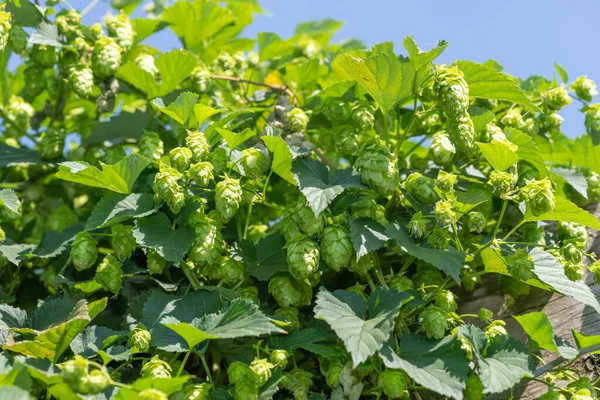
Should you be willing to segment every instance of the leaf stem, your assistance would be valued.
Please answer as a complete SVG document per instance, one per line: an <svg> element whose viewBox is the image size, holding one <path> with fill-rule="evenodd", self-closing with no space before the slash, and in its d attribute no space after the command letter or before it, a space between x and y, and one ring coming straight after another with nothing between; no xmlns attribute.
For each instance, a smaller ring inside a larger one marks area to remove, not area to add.
<svg viewBox="0 0 600 400"><path fill-rule="evenodd" d="M194 348L190 348L186 353L178 371L176 376L179 377L183 372L184 368L191 353L193 349Z"/></svg>
<svg viewBox="0 0 600 400"><path fill-rule="evenodd" d="M244 79L243 78L216 74L218 75L212 75L212 79L231 81L241 83L245 83L256 86L265 87L282 94L285 94L292 99L294 105L298 105L297 99L294 93L286 85L270 84L262 82L252 80Z"/></svg>
<svg viewBox="0 0 600 400"><path fill-rule="evenodd" d="M204 354L203 353L200 357L204 369L207 375L209 382L214 385L213 379L207 362Z"/></svg>
<svg viewBox="0 0 600 400"><path fill-rule="evenodd" d="M374 263L374 273L376 278L380 285L387 288L387 284L386 282L382 271L380 262L378 256L376 252L373 252L371 257Z"/></svg>
<svg viewBox="0 0 600 400"><path fill-rule="evenodd" d="M366 279L369 286L372 292L374 292L377 288L377 287L368 272L365 275L365 279Z"/></svg>
<svg viewBox="0 0 600 400"><path fill-rule="evenodd" d="M539 368L534 372L533 377L537 377L546 373L550 371L561 364L569 360L562 357L558 357L558 358ZM578 354L576 358L578 358L585 354L594 352L600 350L600 344L590 346L586 347L580 349Z"/></svg>
<svg viewBox="0 0 600 400"><path fill-rule="evenodd" d="M252 211L253 205L252 201L248 204L247 213L244 226L242 238L245 239L247 238L247 234L249 227L250 223L250 219Z"/></svg>

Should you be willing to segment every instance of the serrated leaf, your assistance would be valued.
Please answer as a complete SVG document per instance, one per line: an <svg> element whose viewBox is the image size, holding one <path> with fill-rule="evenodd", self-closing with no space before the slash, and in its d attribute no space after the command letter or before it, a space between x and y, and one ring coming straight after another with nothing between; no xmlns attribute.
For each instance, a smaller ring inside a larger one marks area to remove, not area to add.
<svg viewBox="0 0 600 400"><path fill-rule="evenodd" d="M362 196L347 194L343 194L335 198L330 207L331 215L336 216L344 213L348 210L351 205L361 201L367 200L369 198L366 196Z"/></svg>
<svg viewBox="0 0 600 400"><path fill-rule="evenodd" d="M458 61L457 64L459 68L463 73L466 81L469 87L469 95L473 97L480 98L501 100L515 103L527 106L537 111L541 111L519 88L511 77L488 66L470 61Z"/></svg>
<svg viewBox="0 0 600 400"><path fill-rule="evenodd" d="M389 338L393 330L394 319L398 314L403 302L411 298L408 294L385 288L379 286L376 291L370 296L368 309L363 298L358 294L343 290L337 290L332 293L328 292L325 288L321 288L316 298L315 317L326 321L336 334L344 343L346 348L351 355L354 367L365 361L379 351Z"/></svg>
<svg viewBox="0 0 600 400"><path fill-rule="evenodd" d="M550 220L574 222L591 228L596 230L600 230L600 221L592 214L578 207L578 206L566 199L561 197L555 197L555 206L552 212L546 213L537 216L533 215L528 209L523 221L524 222Z"/></svg>
<svg viewBox="0 0 600 400"><path fill-rule="evenodd" d="M276 369L272 374L270 378L265 383L261 388L259 393L258 400L269 400L273 399L273 396L278 392L279 388L278 386L283 377L283 373L281 369Z"/></svg>
<svg viewBox="0 0 600 400"><path fill-rule="evenodd" d="M276 136L263 136L262 139L269 151L273 154L273 158L271 166L271 170L281 177L281 178L294 185L296 185L296 181L292 172L292 167L293 155L287 143L283 138Z"/></svg>
<svg viewBox="0 0 600 400"><path fill-rule="evenodd" d="M31 254L32 251L36 246L32 244L22 244L13 242L10 238L6 238L4 242L0 244L0 254L7 258L9 262L17 265L25 259L28 254Z"/></svg>
<svg viewBox="0 0 600 400"><path fill-rule="evenodd" d="M144 217L149 215L156 211L154 204L153 196L148 193L139 194L133 193L128 195L111 195L103 196L98 202L92 213L89 217L86 223L86 229L89 230L112 225L136 217Z"/></svg>
<svg viewBox="0 0 600 400"><path fill-rule="evenodd" d="M77 234L85 229L80 223L75 223L65 230L61 232L49 231L44 232L40 243L33 253L40 258L52 258L57 256L67 249L68 245L74 241Z"/></svg>
<svg viewBox="0 0 600 400"><path fill-rule="evenodd" d="M133 113L127 112L121 112L117 115L112 117L107 121L98 123L92 134L82 141L83 146L106 141L119 142L127 138L138 139L141 137L151 118L151 114L147 112L137 110Z"/></svg>
<svg viewBox="0 0 600 400"><path fill-rule="evenodd" d="M485 158L495 170L504 171L518 161L519 157L518 157L514 148L511 144L500 141L493 141L490 143L483 143L477 142L477 145Z"/></svg>
<svg viewBox="0 0 600 400"><path fill-rule="evenodd" d="M223 111L219 110L203 104L196 104L194 107L194 114L199 125L203 124L208 118L209 118Z"/></svg>
<svg viewBox="0 0 600 400"><path fill-rule="evenodd" d="M533 272L535 273L539 280L545 283L561 294L568 296L593 308L596 312L600 313L600 304L591 290L583 281L572 281L568 279L564 272L564 268L560 262L553 256L549 253L538 248L534 248L529 253L533 260L534 264Z"/></svg>
<svg viewBox="0 0 600 400"><path fill-rule="evenodd" d="M102 170L83 162L65 162L59 164L59 170L55 175L57 178L89 186L102 188L125 194L130 193L136 180L144 169L149 165L149 161L142 156L135 154L130 154L115 165L108 165L100 163Z"/></svg>
<svg viewBox="0 0 600 400"><path fill-rule="evenodd" d="M139 43L153 34L158 32L162 30L167 27L167 24L159 19L134 18L130 19L133 29L135 33L134 43Z"/></svg>
<svg viewBox="0 0 600 400"><path fill-rule="evenodd" d="M4 399L17 400L33 400L34 398L25 390L17 386L0 386L0 398Z"/></svg>
<svg viewBox="0 0 600 400"><path fill-rule="evenodd" d="M354 175L351 168L338 170L330 174L326 166L322 163L316 160L309 158L304 157L295 159L292 165L292 171L300 189L306 198L310 207L317 217L341 192L348 188L363 188L362 180L359 175Z"/></svg>
<svg viewBox="0 0 600 400"><path fill-rule="evenodd" d="M137 243L141 246L154 249L164 258L168 261L179 262L184 258L185 254L191 247L195 239L195 234L193 229L189 226L179 226L178 229L174 229L167 215L161 212L154 216L138 219L132 231Z"/></svg>
<svg viewBox="0 0 600 400"><path fill-rule="evenodd" d="M256 132L249 128L244 129L243 131L239 133L235 132L222 128L217 127L216 130L225 140L230 150L234 150L236 147L252 137L256 135Z"/></svg>
<svg viewBox="0 0 600 400"><path fill-rule="evenodd" d="M218 337L205 332L199 329L188 323L182 322L178 322L178 320L173 317L167 316L160 322L164 325L175 332L184 339L187 344L189 348L194 348L200 343L206 340L213 339L218 339Z"/></svg>
<svg viewBox="0 0 600 400"><path fill-rule="evenodd" d="M494 120L495 114L489 110L485 108L477 106L470 106L468 110L470 116L473 123L474 127L476 133L480 133L485 130L487 126L490 122Z"/></svg>
<svg viewBox="0 0 600 400"><path fill-rule="evenodd" d="M487 201L491 201L492 197L491 192L485 188L475 185L471 185L467 191L463 192L457 191L456 194L456 198L454 202L454 208L456 212L462 214L466 214L474 208L483 203Z"/></svg>
<svg viewBox="0 0 600 400"><path fill-rule="evenodd" d="M269 32L259 32L258 37L259 59L262 61L270 60L291 54L294 50L294 47L275 33Z"/></svg>
<svg viewBox="0 0 600 400"><path fill-rule="evenodd" d="M572 332L576 345L578 349L582 349L587 347L594 346L600 344L600 335L585 335L573 329ZM590 354L600 354L600 350L589 353Z"/></svg>
<svg viewBox="0 0 600 400"><path fill-rule="evenodd" d="M384 226L370 218L366 217L362 217L355 219L349 218L350 230L350 236L356 255L357 262L362 257L371 251L376 250L384 246L386 242L390 239L386 234L386 229Z"/></svg>
<svg viewBox="0 0 600 400"><path fill-rule="evenodd" d="M580 171L573 169L561 167L554 167L556 168L551 168L551 172L556 175L567 184L570 186L578 193L587 200L587 195L588 185L587 180L584 174Z"/></svg>
<svg viewBox="0 0 600 400"><path fill-rule="evenodd" d="M234 129L238 126L243 124L244 119L241 123L237 123L237 120L240 119L248 114L253 114L257 112L261 112L261 113L265 110L261 108L246 108L242 109L238 109L225 114L221 119L209 124L204 132L208 142L212 145L216 145L219 141L218 133L216 130L217 128Z"/></svg>
<svg viewBox="0 0 600 400"><path fill-rule="evenodd" d="M409 54L410 62L414 65L415 71L419 71L422 68L426 66L440 56L447 47L449 43L443 40L438 42L437 46L430 50L426 51L422 51L418 46L412 36L408 36L403 40L403 45Z"/></svg>
<svg viewBox="0 0 600 400"><path fill-rule="evenodd" d="M165 106L162 98L157 98L152 101L152 104L156 107L163 113L169 116L179 123L187 127L191 123L191 119L193 116L195 105L198 101L199 95L195 93L187 92L182 92L169 106Z"/></svg>
<svg viewBox="0 0 600 400"><path fill-rule="evenodd" d="M462 392L466 385L469 369L469 361L460 347L460 342L453 336L448 336L440 341L433 341L421 336L413 334L404 334L399 338L400 348L398 354L394 353L391 347L386 344L382 349L379 354L387 368L402 369L417 383L439 394L458 400L463 400Z"/></svg>
<svg viewBox="0 0 600 400"><path fill-rule="evenodd" d="M27 320L27 313L23 310L19 308L13 307L6 304L0 304L0 345L3 345L9 333L9 330L15 328L21 328L26 326Z"/></svg>
<svg viewBox="0 0 600 400"><path fill-rule="evenodd" d="M296 349L301 348L313 353L329 358L339 355L339 350L331 346L321 344L320 342L328 340L336 339L335 335L325 330L317 328L310 328L292 332L291 334L271 337L268 342L271 348L282 349L287 351L291 354Z"/></svg>
<svg viewBox="0 0 600 400"><path fill-rule="evenodd" d="M245 240L240 243L241 255L245 263L248 272L260 281L267 281L275 274L279 272L285 272L288 270L287 259L287 252L284 247L286 242L283 236L275 234L276 235L270 235L260 239L256 245L249 240Z"/></svg>
<svg viewBox="0 0 600 400"><path fill-rule="evenodd" d="M553 325L547 315L543 312L532 312L523 315L515 316L514 317L524 330L528 340L528 346L531 351L546 350L560 354L563 358L570 359L574 358L578 354L577 350L572 347L564 345L564 342L554 335Z"/></svg>
<svg viewBox="0 0 600 400"><path fill-rule="evenodd" d="M70 347L74 354L77 354L87 358L92 357L100 351L110 346L118 340L126 337L128 332L120 331L116 331L106 327L100 326L88 326L85 330L77 335L70 344Z"/></svg>
<svg viewBox="0 0 600 400"><path fill-rule="evenodd" d="M6 11L12 14L11 24L16 24L25 27L38 27L44 16L41 8L37 6L32 2L28 0L8 0L6 3Z"/></svg>
<svg viewBox="0 0 600 400"><path fill-rule="evenodd" d="M496 273L508 276L513 276L509 273L508 268L507 261L501 253L502 251L488 247L481 252L481 257L485 267L485 271L491 273ZM546 284L535 278L532 278L523 283L545 290L552 290L552 288Z"/></svg>
<svg viewBox="0 0 600 400"><path fill-rule="evenodd" d="M464 262L466 254L451 248L443 250L424 246L420 244L416 244L409 234L405 227L401 226L399 222L395 222L387 227L386 232L389 238L396 240L399 246L405 250L408 254L431 264L453 278L456 282L460 282L460 271Z"/></svg>
<svg viewBox="0 0 600 400"><path fill-rule="evenodd" d="M504 129L504 131L509 141L518 146L518 148L516 152L520 159L528 162L534 166L538 171L541 178L548 177L548 171L544 160L536 144L529 135L514 128L509 127Z"/></svg>
<svg viewBox="0 0 600 400"><path fill-rule="evenodd" d="M319 78L326 76L329 71L327 67L317 59L311 59L303 62L287 64L285 69L284 82L288 87L292 87L296 90L307 90L314 87Z"/></svg>
<svg viewBox="0 0 600 400"><path fill-rule="evenodd" d="M413 77L414 75L414 68L410 63L401 63L394 54L389 54L381 53L363 60L354 57L349 54L341 54L333 62L334 69L342 71L349 77L353 79L361 85L373 98L386 114L398 101L412 94L412 82L405 78L409 75L407 67L413 68Z"/></svg>
<svg viewBox="0 0 600 400"><path fill-rule="evenodd" d="M18 198L16 194L13 190L9 189L2 189L0 192L0 206L4 206L9 210L20 215L19 208L19 202Z"/></svg>
<svg viewBox="0 0 600 400"><path fill-rule="evenodd" d="M569 79L569 77L567 73L564 68L563 68L555 62L554 61L554 66L556 71L564 84L567 84Z"/></svg>
<svg viewBox="0 0 600 400"><path fill-rule="evenodd" d="M0 167L21 165L34 164L46 164L42 160L39 152L26 148L16 148L0 142Z"/></svg>
<svg viewBox="0 0 600 400"><path fill-rule="evenodd" d="M28 42L30 44L34 44L45 45L60 48L62 44L59 39L59 34L57 26L53 24L45 22L41 22L36 29L32 32Z"/></svg>
<svg viewBox="0 0 600 400"><path fill-rule="evenodd" d="M309 21L298 24L295 29L295 36L306 36L314 39L323 45L327 44L331 38L344 24L343 22L327 18L322 20Z"/></svg>

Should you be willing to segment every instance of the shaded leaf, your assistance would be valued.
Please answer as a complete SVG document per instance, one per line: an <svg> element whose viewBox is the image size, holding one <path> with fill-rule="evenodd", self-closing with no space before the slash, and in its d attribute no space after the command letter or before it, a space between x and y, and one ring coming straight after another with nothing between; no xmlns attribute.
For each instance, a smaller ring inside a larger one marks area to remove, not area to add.
<svg viewBox="0 0 600 400"><path fill-rule="evenodd" d="M537 216L533 215L528 209L523 222L551 220L572 222L587 226L596 230L600 230L600 221L592 214L578 207L578 206L566 199L561 197L555 197L555 206L552 212L546 213Z"/></svg>
<svg viewBox="0 0 600 400"><path fill-rule="evenodd" d="M272 276L278 272L285 272L288 270L287 259L287 253L284 247L286 243L283 236L275 234L276 235L270 235L260 239L256 245L249 240L245 240L240 243L242 257L244 261L248 272L260 281L268 281Z"/></svg>
<svg viewBox="0 0 600 400"><path fill-rule="evenodd" d="M271 166L271 170L281 177L281 178L294 185L297 185L292 171L292 167L293 155L287 143L284 139L278 136L263 136L262 139L269 151L273 154L273 158Z"/></svg>
<svg viewBox="0 0 600 400"><path fill-rule="evenodd" d="M390 239L386 234L386 229L384 226L370 218L366 217L362 217L355 219L349 219L350 229L350 236L356 255L357 260L371 251L376 250L384 246L386 242Z"/></svg>
<svg viewBox="0 0 600 400"><path fill-rule="evenodd" d="M77 234L85 229L82 224L76 223L65 230L61 232L49 231L44 232L42 239L40 243L33 253L37 256L43 258L52 258L57 256L67 249L68 245L74 241Z"/></svg>
<svg viewBox="0 0 600 400"><path fill-rule="evenodd" d="M547 315L543 312L533 312L514 317L524 330L528 338L528 346L531 351L544 350L548 350L556 353L567 359L571 359L578 355L577 350L569 346L565 346L560 338L555 336L551 322Z"/></svg>
<svg viewBox="0 0 600 400"><path fill-rule="evenodd" d="M19 206L19 202L18 198L16 194L13 190L9 189L2 189L0 192L0 205L5 207L9 210L20 215Z"/></svg>
<svg viewBox="0 0 600 400"><path fill-rule="evenodd" d="M577 170L568 168L560 167L551 168L551 172L559 176L565 183L569 185L578 193L587 200L587 195L588 185L587 180L584 174Z"/></svg>
<svg viewBox="0 0 600 400"><path fill-rule="evenodd" d="M195 93L187 92L182 92L169 106L165 106L162 98L157 98L152 101L152 104L156 107L163 113L167 115L179 123L188 127L194 114L195 105L198 101L199 95Z"/></svg>
<svg viewBox="0 0 600 400"><path fill-rule="evenodd" d="M252 137L256 135L256 132L249 128L244 129L242 132L238 133L222 128L217 127L216 130L225 140L230 150L236 149L236 147Z"/></svg>
<svg viewBox="0 0 600 400"><path fill-rule="evenodd" d="M183 258L185 254L191 247L195 239L195 234L193 229L189 226L179 226L178 229L174 229L167 215L161 212L154 216L138 219L132 231L137 243L141 246L154 249L164 258L168 261L176 262L180 262Z"/></svg>
<svg viewBox="0 0 600 400"><path fill-rule="evenodd" d="M97 124L93 133L82 141L82 145L87 145L100 142L109 141L121 141L126 138L137 139L141 137L151 118L151 114L138 110L133 113L125 112L121 112L117 115L112 116L108 121L101 122Z"/></svg>
<svg viewBox="0 0 600 400"><path fill-rule="evenodd" d="M33 164L46 164L42 160L39 152L26 148L16 148L8 145L4 143L0 142L0 167L9 166Z"/></svg>
<svg viewBox="0 0 600 400"><path fill-rule="evenodd" d="M290 54L294 51L294 47L275 33L269 32L259 32L258 37L259 59L262 61L275 59Z"/></svg>
<svg viewBox="0 0 600 400"><path fill-rule="evenodd" d="M128 195L111 195L103 196L98 202L92 213L88 218L86 225L87 230L93 229L112 225L136 217L143 217L152 214L155 210L153 196L148 193L139 194L133 193Z"/></svg>

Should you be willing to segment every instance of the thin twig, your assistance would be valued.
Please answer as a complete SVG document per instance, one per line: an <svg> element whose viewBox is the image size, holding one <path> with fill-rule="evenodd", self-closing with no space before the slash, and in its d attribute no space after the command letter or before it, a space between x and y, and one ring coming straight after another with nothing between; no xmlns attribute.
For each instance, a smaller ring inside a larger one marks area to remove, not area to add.
<svg viewBox="0 0 600 400"><path fill-rule="evenodd" d="M317 148L315 148L313 149L316 155L332 170L336 170L336 166L322 153L322 151Z"/></svg>
<svg viewBox="0 0 600 400"><path fill-rule="evenodd" d="M290 90L288 86L276 84L270 84L253 80L249 80L238 77L223 75L212 75L213 79L230 81L242 83L246 83L252 85L263 87L265 87L282 94L285 94L292 99L293 103L297 106L297 100L295 94Z"/></svg>
<svg viewBox="0 0 600 400"><path fill-rule="evenodd" d="M24 130L22 129L13 122L13 120L8 117L2 108L0 108L0 115L2 118L5 125L8 123L11 126L20 134L28 138L34 142L35 144L36 138L31 135Z"/></svg>

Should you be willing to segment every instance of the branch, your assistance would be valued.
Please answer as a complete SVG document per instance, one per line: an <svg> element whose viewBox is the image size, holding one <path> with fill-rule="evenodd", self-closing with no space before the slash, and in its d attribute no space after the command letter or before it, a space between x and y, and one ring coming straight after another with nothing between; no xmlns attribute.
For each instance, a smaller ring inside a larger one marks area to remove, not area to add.
<svg viewBox="0 0 600 400"><path fill-rule="evenodd" d="M285 94L292 99L293 103L297 106L297 101L294 93L288 87L284 85L274 84L270 84L262 82L244 79L243 78L224 75L212 75L212 79L224 80L242 83L246 83L252 85L263 87L265 87L282 94Z"/></svg>
<svg viewBox="0 0 600 400"><path fill-rule="evenodd" d="M11 126L19 133L23 136L27 137L35 143L36 141L35 137L34 137L18 126L7 116L2 108L0 108L0 115L2 118L5 125L8 123Z"/></svg>

